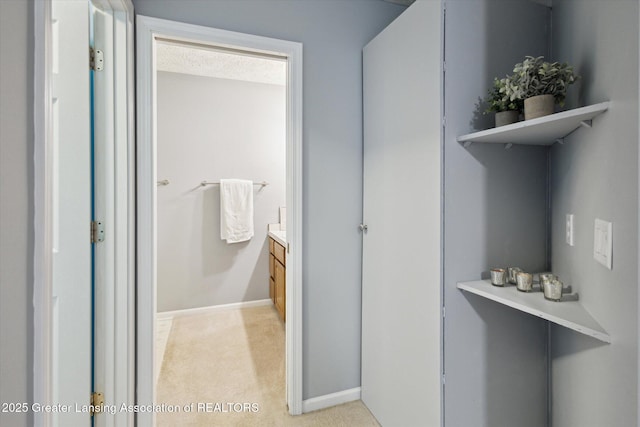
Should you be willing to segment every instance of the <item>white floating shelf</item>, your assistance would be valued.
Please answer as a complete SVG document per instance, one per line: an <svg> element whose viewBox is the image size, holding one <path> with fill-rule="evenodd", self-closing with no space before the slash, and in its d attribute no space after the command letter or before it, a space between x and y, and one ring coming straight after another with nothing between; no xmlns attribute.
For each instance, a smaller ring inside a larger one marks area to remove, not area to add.
<svg viewBox="0 0 640 427"><path fill-rule="evenodd" d="M607 110L609 106L609 101L541 117L512 124L464 135L458 137L456 141L464 143L465 147L474 142L531 145L550 145L561 140L581 126L591 127L591 120L596 116Z"/></svg>
<svg viewBox="0 0 640 427"><path fill-rule="evenodd" d="M579 301L566 301L556 302L546 300L538 290L528 293L518 291L514 285L507 285L503 287L492 286L489 280L479 280L481 281L461 282L457 284L458 288L532 315L536 316L592 337L607 343L611 343L611 337L586 310Z"/></svg>

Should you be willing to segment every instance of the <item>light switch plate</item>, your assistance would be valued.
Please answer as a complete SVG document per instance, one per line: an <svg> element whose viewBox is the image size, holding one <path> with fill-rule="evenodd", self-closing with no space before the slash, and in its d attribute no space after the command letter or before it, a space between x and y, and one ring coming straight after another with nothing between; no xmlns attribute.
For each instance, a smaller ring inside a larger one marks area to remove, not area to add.
<svg viewBox="0 0 640 427"><path fill-rule="evenodd" d="M286 207L280 207L279 210L280 224L281 230L286 230Z"/></svg>
<svg viewBox="0 0 640 427"><path fill-rule="evenodd" d="M599 219L595 219L594 236L594 259L606 267L611 270L612 268L612 223Z"/></svg>
<svg viewBox="0 0 640 427"><path fill-rule="evenodd" d="M567 214L566 217L566 225L565 229L566 237L566 243L571 246L574 246L574 215L572 214Z"/></svg>

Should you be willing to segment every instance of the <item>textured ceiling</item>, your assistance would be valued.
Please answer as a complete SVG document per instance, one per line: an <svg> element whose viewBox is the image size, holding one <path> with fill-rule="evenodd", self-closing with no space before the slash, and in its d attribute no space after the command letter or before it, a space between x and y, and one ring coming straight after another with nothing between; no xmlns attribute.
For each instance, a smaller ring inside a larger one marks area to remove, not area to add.
<svg viewBox="0 0 640 427"><path fill-rule="evenodd" d="M156 45L156 61L157 70L219 78L280 85L286 85L286 61L282 60L220 51L196 46L167 43L159 41Z"/></svg>

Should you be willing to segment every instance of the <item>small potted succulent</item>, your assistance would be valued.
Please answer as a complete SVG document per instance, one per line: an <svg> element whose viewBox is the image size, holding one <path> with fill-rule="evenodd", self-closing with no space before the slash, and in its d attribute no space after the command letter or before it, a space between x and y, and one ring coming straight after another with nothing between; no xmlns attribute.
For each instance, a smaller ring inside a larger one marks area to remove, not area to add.
<svg viewBox="0 0 640 427"><path fill-rule="evenodd" d="M513 86L513 76L507 76L501 79L494 78L493 86L489 91L488 95L485 101L488 105L485 113L495 112L495 126L497 127L506 125L517 122L522 108L522 100L515 98L510 100L510 95L513 90L509 91L508 87Z"/></svg>
<svg viewBox="0 0 640 427"><path fill-rule="evenodd" d="M573 71L573 67L566 63L546 62L542 56L538 57L526 56L524 61L515 65L513 77L513 85L506 85L505 90L510 100L524 100L524 115L526 120L553 114L555 104L563 106L568 86L572 84L580 78Z"/></svg>

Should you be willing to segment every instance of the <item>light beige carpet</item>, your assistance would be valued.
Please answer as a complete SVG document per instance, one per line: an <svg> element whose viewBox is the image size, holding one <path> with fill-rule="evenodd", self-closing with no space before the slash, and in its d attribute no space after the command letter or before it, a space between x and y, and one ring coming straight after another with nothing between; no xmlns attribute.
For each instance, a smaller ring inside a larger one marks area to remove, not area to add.
<svg viewBox="0 0 640 427"><path fill-rule="evenodd" d="M157 412L157 427L172 426L347 426L351 427L380 426L361 401L353 402L295 417L288 414L285 399L285 342L284 325L279 319L274 306L262 306L174 319L163 362L157 387L157 403L179 408L179 412Z"/></svg>
<svg viewBox="0 0 640 427"><path fill-rule="evenodd" d="M154 367L154 379L156 386L158 381L163 361L167 343L172 325L172 318L163 318L161 319L156 319L155 324L156 329L155 334L155 356L156 364Z"/></svg>

